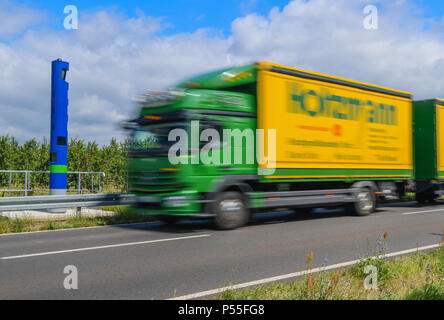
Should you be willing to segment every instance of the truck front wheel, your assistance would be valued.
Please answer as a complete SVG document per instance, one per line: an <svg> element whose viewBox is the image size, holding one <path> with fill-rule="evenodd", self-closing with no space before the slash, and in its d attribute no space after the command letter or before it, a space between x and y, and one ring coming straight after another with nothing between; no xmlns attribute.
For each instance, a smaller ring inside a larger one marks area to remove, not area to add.
<svg viewBox="0 0 444 320"><path fill-rule="evenodd" d="M365 216L370 214L374 212L376 208L376 197L371 188L364 187L359 190L356 196L356 202L351 204L347 205L346 210L354 215L361 216Z"/></svg>
<svg viewBox="0 0 444 320"><path fill-rule="evenodd" d="M215 215L215 224L218 229L226 230L235 229L244 226L248 222L249 218L249 211L247 207L244 199L242 195L238 192L225 192L218 195L213 203L212 210Z"/></svg>
<svg viewBox="0 0 444 320"><path fill-rule="evenodd" d="M167 215L159 215L157 218L162 222L169 225L173 225L174 224L180 220L180 217Z"/></svg>

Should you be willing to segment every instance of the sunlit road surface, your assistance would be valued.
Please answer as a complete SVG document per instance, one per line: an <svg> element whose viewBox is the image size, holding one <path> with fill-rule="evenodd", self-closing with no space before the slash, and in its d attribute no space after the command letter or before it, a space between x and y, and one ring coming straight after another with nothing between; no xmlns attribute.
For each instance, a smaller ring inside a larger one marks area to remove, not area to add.
<svg viewBox="0 0 444 320"><path fill-rule="evenodd" d="M174 226L167 226L161 223L153 223L4 235L0 235L0 299L166 299L296 272L306 268L307 252L314 251L313 267L318 267L327 257L329 265L357 259L363 256L378 254L376 243L386 231L388 235L387 252L395 252L439 243L444 225L444 204L421 206L412 202L381 205L376 213L366 217L347 216L342 210L318 210L311 214L302 214L285 212L256 215L247 227L231 231L216 231L209 221L184 221ZM64 268L68 265L74 265L78 271L78 290L68 290L64 289Z"/></svg>

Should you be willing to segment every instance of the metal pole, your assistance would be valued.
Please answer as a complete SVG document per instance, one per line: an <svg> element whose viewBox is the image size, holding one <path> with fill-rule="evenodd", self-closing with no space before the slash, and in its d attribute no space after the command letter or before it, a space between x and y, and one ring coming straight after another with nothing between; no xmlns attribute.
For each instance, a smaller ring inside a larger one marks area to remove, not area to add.
<svg viewBox="0 0 444 320"><path fill-rule="evenodd" d="M94 175L92 172L91 177L91 192L94 193Z"/></svg>
<svg viewBox="0 0 444 320"><path fill-rule="evenodd" d="M27 178L28 176L26 170L25 172L25 198L27 195Z"/></svg>
<svg viewBox="0 0 444 320"><path fill-rule="evenodd" d="M99 173L99 193L102 193L101 183L102 173Z"/></svg>
<svg viewBox="0 0 444 320"><path fill-rule="evenodd" d="M78 173L78 194L81 194L81 189L80 191L81 185L81 173Z"/></svg>
<svg viewBox="0 0 444 320"><path fill-rule="evenodd" d="M12 172L10 172L9 175L9 198L11 195L12 181Z"/></svg>

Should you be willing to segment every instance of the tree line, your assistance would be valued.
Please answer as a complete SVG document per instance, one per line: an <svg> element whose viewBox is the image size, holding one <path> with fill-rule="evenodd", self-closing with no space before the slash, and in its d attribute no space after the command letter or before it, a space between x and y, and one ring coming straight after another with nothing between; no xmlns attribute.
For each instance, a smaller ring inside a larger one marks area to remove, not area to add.
<svg viewBox="0 0 444 320"><path fill-rule="evenodd" d="M113 137L108 145L99 146L96 142L87 142L83 140L74 138L70 140L68 144L68 171L73 172L104 172L105 176L102 180L102 185L120 189L125 187L126 179L126 156L129 145L129 141L118 142ZM39 142L33 138L20 145L15 138L8 135L0 136L0 170L49 171L49 159L50 145L46 138ZM48 185L49 174L33 174L31 180L33 184L40 185ZM76 175L68 175L68 188L77 188L77 179ZM0 186L8 185L9 176L5 174L0 174ZM24 181L22 176L21 180Z"/></svg>

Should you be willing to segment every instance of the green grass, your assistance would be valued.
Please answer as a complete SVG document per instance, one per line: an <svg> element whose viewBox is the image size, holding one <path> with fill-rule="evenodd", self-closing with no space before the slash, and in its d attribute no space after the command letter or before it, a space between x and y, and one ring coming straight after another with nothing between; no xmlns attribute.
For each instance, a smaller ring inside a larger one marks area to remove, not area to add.
<svg viewBox="0 0 444 320"><path fill-rule="evenodd" d="M88 217L82 216L69 218L65 220L59 220L41 221L29 219L16 219L18 218L11 219L0 217L0 234L50 230L64 229L86 227L102 226L133 223L146 222L154 221L154 217L132 212L130 206L111 206L109 207L102 207L102 210L115 212L115 215L111 216L95 217Z"/></svg>
<svg viewBox="0 0 444 320"><path fill-rule="evenodd" d="M317 274L308 275L298 280L287 283L277 283L239 290L230 290L220 293L216 299L223 300L435 300L433 299L444 300L444 246L438 250L426 253L420 252L412 255L390 260L383 257L374 259L368 258L361 259L360 263L349 268L330 271L324 271ZM365 289L364 280L368 275L363 272L366 265L372 265L377 267L378 273L377 289ZM312 257L309 253L306 263L311 266Z"/></svg>
<svg viewBox="0 0 444 320"><path fill-rule="evenodd" d="M409 300L444 300L444 288L441 286L439 286L432 284L427 283L421 287L414 289L410 294L406 295L406 299Z"/></svg>
<svg viewBox="0 0 444 320"><path fill-rule="evenodd" d="M9 219L2 217L0 217L0 234L3 233L8 233L12 232L17 233L26 231L34 225L34 221L30 219L19 219L15 218L13 219Z"/></svg>

